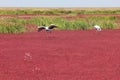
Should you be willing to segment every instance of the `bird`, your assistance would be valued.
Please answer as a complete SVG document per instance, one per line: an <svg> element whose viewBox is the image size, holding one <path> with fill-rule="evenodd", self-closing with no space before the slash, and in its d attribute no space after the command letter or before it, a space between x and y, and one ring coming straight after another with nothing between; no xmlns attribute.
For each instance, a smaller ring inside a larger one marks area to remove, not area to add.
<svg viewBox="0 0 120 80"><path fill-rule="evenodd" d="M101 31L102 30L100 26L96 25L94 27L97 31Z"/></svg>
<svg viewBox="0 0 120 80"><path fill-rule="evenodd" d="M58 27L54 24L50 24L49 26L44 26L46 25L40 26L39 25L37 31L39 32L43 30L48 31L46 32L51 32L52 28L53 29Z"/></svg>

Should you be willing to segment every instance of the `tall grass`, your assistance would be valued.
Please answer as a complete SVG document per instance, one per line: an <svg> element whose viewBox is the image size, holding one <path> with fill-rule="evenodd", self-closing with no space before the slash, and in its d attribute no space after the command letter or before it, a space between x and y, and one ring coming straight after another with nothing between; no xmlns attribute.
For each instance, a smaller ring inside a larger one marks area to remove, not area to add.
<svg viewBox="0 0 120 80"><path fill-rule="evenodd" d="M100 16L96 16L81 18L68 19L66 18L55 16L43 16L39 17L33 17L30 19L13 18L0 18L0 33L19 33L27 31L27 29L25 27L26 24L34 24L38 26L45 25L47 26L51 24L55 24L60 27L57 29L64 30L83 30L92 29L95 24L96 26L96 24L101 26L104 29L113 29L118 28L118 24L116 23L117 19L117 18L113 16L109 17L111 16L103 16L105 17Z"/></svg>
<svg viewBox="0 0 120 80"><path fill-rule="evenodd" d="M17 18L15 21L15 18L1 18L0 21L0 33L20 33L25 31L25 29L23 25L17 21Z"/></svg>
<svg viewBox="0 0 120 80"><path fill-rule="evenodd" d="M97 25L95 24L99 25L104 29L114 29L118 27L118 24L116 23L117 19L115 16L95 16L93 17L94 16L90 17L87 18L88 22L89 24L90 22L90 26Z"/></svg>
<svg viewBox="0 0 120 80"><path fill-rule="evenodd" d="M41 25L45 24L47 26L51 24L55 24L59 26L59 29L63 30L67 30L80 29L88 29L85 27L89 26L86 24L88 23L84 21L86 20L81 19L77 20L79 19L72 20L68 20L61 17L34 17L31 22L34 24Z"/></svg>
<svg viewBox="0 0 120 80"><path fill-rule="evenodd" d="M98 25L99 25L104 29L112 29L117 27L118 25L114 22L118 19L116 17L112 17L108 16L104 17L97 16L99 17L92 17L80 18L76 18L72 20L61 18L63 17L35 17L31 19L31 22L34 24L39 25L43 25L43 24L47 25L51 24L55 24L59 26L59 29L64 30L72 30L75 29L73 30L79 29L84 30L88 29L92 29L93 26L97 24Z"/></svg>
<svg viewBox="0 0 120 80"><path fill-rule="evenodd" d="M0 7L0 14L17 14L15 15L20 14L120 14L120 8L14 8L16 9L12 8L8 9L10 8L6 9L8 8L3 9L5 8L1 9Z"/></svg>

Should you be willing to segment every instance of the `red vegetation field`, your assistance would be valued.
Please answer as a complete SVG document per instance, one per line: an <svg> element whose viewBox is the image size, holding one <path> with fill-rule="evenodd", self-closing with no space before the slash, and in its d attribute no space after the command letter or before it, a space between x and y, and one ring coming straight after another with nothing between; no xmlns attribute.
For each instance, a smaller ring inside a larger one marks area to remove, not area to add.
<svg viewBox="0 0 120 80"><path fill-rule="evenodd" d="M0 17L16 17L21 18L30 19L31 17L40 16L58 16L70 18L70 17L74 18L78 17L76 18L80 17L81 19L81 17L94 16L113 16L120 17L120 14L79 14L75 15L71 16L73 15L60 14L24 14L14 15L15 14L6 15L8 14L4 15L6 14L2 15L0 13Z"/></svg>
<svg viewBox="0 0 120 80"><path fill-rule="evenodd" d="M44 31L40 33L36 32L17 34L0 34L0 80L120 80L120 30L104 30L100 32L97 32L93 30L88 30L84 31L80 30L72 31L63 31L55 30L57 31L53 31L51 34L44 32Z"/></svg>

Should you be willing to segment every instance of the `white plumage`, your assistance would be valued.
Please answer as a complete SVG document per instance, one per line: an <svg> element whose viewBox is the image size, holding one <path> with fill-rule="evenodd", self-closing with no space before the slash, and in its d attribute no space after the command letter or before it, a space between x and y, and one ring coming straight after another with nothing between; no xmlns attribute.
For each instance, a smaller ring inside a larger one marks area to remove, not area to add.
<svg viewBox="0 0 120 80"><path fill-rule="evenodd" d="M54 25L56 24L52 24L48 26L38 26L38 32L42 31L43 30L50 31L58 26Z"/></svg>
<svg viewBox="0 0 120 80"><path fill-rule="evenodd" d="M101 31L102 30L100 26L96 25L94 27L97 31Z"/></svg>

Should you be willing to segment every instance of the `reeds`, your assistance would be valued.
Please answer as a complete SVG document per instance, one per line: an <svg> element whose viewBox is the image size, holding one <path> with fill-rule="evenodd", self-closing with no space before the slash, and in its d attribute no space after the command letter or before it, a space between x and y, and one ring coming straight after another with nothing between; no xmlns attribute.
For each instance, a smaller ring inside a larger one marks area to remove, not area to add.
<svg viewBox="0 0 120 80"><path fill-rule="evenodd" d="M69 19L57 16L43 16L39 17L33 17L30 19L13 18L0 18L0 33L19 33L27 31L27 29L25 27L26 24L34 24L38 26L44 25L47 26L51 24L56 24L56 25L60 27L57 29L62 30L83 30L92 29L94 25L99 25L104 29L113 29L118 28L118 24L116 23L117 19L116 17L112 16L94 16L82 18L74 18L69 20Z"/></svg>
<svg viewBox="0 0 120 80"><path fill-rule="evenodd" d="M25 29L23 25L24 24L19 23L19 21L17 19L13 18L0 18L0 33L20 33L25 31Z"/></svg>
<svg viewBox="0 0 120 80"><path fill-rule="evenodd" d="M120 8L9 8L7 9L8 8L3 9L5 8L1 9L0 7L0 14L120 14Z"/></svg>
<svg viewBox="0 0 120 80"><path fill-rule="evenodd" d="M75 30L82 29L80 30L92 29L94 25L97 25L95 24L99 25L104 29L113 29L117 27L118 26L117 23L114 22L118 19L117 18L113 16L109 17L111 16L107 16L101 17L102 16L92 17L80 18L76 18L71 20L60 17L52 17L48 16L50 17L35 17L31 19L31 22L34 24L41 25L45 24L46 26L51 24L55 24L59 26L59 29L64 30Z"/></svg>

